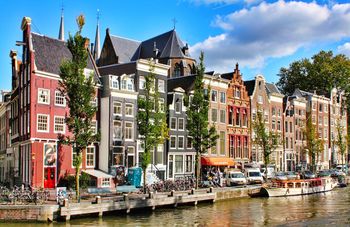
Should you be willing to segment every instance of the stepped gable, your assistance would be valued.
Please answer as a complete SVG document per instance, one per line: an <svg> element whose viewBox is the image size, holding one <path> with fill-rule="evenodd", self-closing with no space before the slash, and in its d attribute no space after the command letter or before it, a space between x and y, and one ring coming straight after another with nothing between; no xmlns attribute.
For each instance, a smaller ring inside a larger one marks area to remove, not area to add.
<svg viewBox="0 0 350 227"><path fill-rule="evenodd" d="M71 59L72 55L67 46L66 42L56 39L48 37L34 33L31 33L33 46L35 58L35 63L37 70L54 74L59 75L60 71L60 66L63 60ZM87 68L93 69L93 64L91 61L90 57L88 57L88 61Z"/></svg>
<svg viewBox="0 0 350 227"><path fill-rule="evenodd" d="M115 54L118 56L118 63L128 63L128 62L137 60L139 57L139 50L141 42L125 38L112 35L110 35L111 40Z"/></svg>

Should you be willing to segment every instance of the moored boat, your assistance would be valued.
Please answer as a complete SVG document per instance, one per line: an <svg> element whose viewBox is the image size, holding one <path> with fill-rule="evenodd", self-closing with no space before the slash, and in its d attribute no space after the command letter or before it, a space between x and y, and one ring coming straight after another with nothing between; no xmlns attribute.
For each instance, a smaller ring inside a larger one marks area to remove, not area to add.
<svg viewBox="0 0 350 227"><path fill-rule="evenodd" d="M250 196L255 197L259 196L276 197L291 196L304 195L327 192L331 190L337 186L337 182L330 177L323 177L321 178L308 179L286 180L277 180L273 181L269 184L263 185L259 192L255 192L250 194Z"/></svg>

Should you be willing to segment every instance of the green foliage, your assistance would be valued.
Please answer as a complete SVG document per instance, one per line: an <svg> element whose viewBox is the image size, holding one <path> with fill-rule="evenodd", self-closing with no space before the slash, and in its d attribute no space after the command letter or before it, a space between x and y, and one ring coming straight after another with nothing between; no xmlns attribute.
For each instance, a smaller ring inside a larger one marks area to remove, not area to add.
<svg viewBox="0 0 350 227"><path fill-rule="evenodd" d="M337 141L336 139L335 143L338 147L338 151L341 156L342 160L342 164L344 164L344 162L347 146L348 138L347 134L345 137L344 132L345 130L343 126L342 126L339 121L336 126L337 134Z"/></svg>
<svg viewBox="0 0 350 227"><path fill-rule="evenodd" d="M58 185L60 187L65 187L68 189L76 189L76 182L75 176L71 175L67 175L62 179L61 179ZM89 187L89 186L93 186L91 184L91 181L92 183L90 175L86 174L87 173L82 172L80 178L79 177L80 187L83 189L85 189Z"/></svg>
<svg viewBox="0 0 350 227"><path fill-rule="evenodd" d="M149 60L149 73L145 77L145 92L144 96L139 96L138 101L138 108L137 121L139 134L144 148L144 153L142 154L142 158L141 167L143 171L144 181L144 187L145 189L146 170L147 166L151 163L151 157L150 152L156 148L159 144L163 144L168 137L168 133L169 131L166 120L166 111L164 105L160 106L160 98L158 90L158 86L155 86L155 79L156 81L154 70L155 66L153 62Z"/></svg>
<svg viewBox="0 0 350 227"><path fill-rule="evenodd" d="M81 163L82 159L81 155L83 150L90 144L99 140L99 134L95 135L91 127L91 122L97 111L97 107L92 104L92 102L95 96L95 83L92 75L87 76L83 73L87 65L88 53L85 45L87 38L81 36L81 31L85 22L84 23L84 18L81 14L77 20L79 31L73 36L70 35L66 44L72 55L72 59L66 60L63 61L60 67L60 74L61 80L59 83L61 92L65 95L69 109L69 113L66 117L66 123L73 136L60 135L59 138L61 144L65 144L72 145L75 153L76 153L73 163L76 169L76 182L77 196L79 199L79 176Z"/></svg>
<svg viewBox="0 0 350 227"><path fill-rule="evenodd" d="M200 158L201 154L206 153L208 149L216 145L217 140L219 136L216 134L216 130L214 126L209 126L208 120L209 104L209 93L210 88L205 92L203 80L204 78L205 67L204 66L204 55L202 51L199 59L200 61L197 67L197 73L195 81L194 86L193 94L190 94L190 98L186 98L185 104L187 104L187 122L186 126L189 134L192 138L193 146L196 152L196 186L197 188L200 176Z"/></svg>
<svg viewBox="0 0 350 227"><path fill-rule="evenodd" d="M255 139L254 137L253 142L261 148L263 152L264 163L266 167L267 168L267 167L270 162L270 156L276 149L280 144L279 139L280 139L280 135L270 131L266 128L265 119L264 121L263 112L259 109L258 108L257 115L255 121L252 122L252 128L255 134Z"/></svg>
<svg viewBox="0 0 350 227"><path fill-rule="evenodd" d="M306 127L304 128L304 132L306 140L306 149L304 149L304 152L307 152L311 158L311 163L312 171L315 172L316 170L316 165L317 159L319 155L323 150L324 145L324 141L318 136L316 127L312 124L312 119L309 117L306 122Z"/></svg>

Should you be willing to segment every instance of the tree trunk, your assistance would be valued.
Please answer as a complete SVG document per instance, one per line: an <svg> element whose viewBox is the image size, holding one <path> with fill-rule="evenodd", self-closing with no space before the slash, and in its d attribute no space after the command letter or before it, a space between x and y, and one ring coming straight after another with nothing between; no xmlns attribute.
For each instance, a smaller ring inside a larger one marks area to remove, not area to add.
<svg viewBox="0 0 350 227"><path fill-rule="evenodd" d="M80 191L79 178L80 164L77 166L76 167L76 173L75 177L76 183L76 198L79 203L80 201Z"/></svg>
<svg viewBox="0 0 350 227"><path fill-rule="evenodd" d="M143 193L146 194L147 193L146 190L146 168L144 168L142 169L143 173Z"/></svg>
<svg viewBox="0 0 350 227"><path fill-rule="evenodd" d="M196 153L196 182L195 187L197 190L199 186L200 172L200 156L198 150Z"/></svg>

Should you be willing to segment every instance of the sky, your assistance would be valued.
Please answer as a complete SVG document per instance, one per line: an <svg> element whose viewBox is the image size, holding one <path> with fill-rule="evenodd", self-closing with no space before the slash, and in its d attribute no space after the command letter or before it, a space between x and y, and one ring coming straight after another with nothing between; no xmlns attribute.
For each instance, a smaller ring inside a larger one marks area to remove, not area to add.
<svg viewBox="0 0 350 227"><path fill-rule="evenodd" d="M281 67L287 67L291 62L304 58L310 58L321 50L331 50L336 54L345 54L350 57L350 4L345 1L324 0L314 1L294 1L230 0L117 0L26 0L8 1L0 0L0 7L3 11L0 15L0 90L11 90L11 68L9 54L12 49L17 50L20 57L21 49L14 44L22 39L21 22L23 17L28 15L32 20L32 31L53 38L58 38L59 25L62 5L64 10L65 39L70 31L73 35L77 29L75 18L82 13L87 20L82 34L94 41L97 21L97 9L100 13L100 19L101 47L105 38L106 28L110 29L111 34L141 41L163 33L173 29L175 20L175 29L182 40L190 45L190 55L197 59L202 50L205 55L205 63L207 71L213 70L219 73L231 72L238 61L245 80L253 79L258 74L263 74L268 82L278 82L278 73Z"/></svg>

